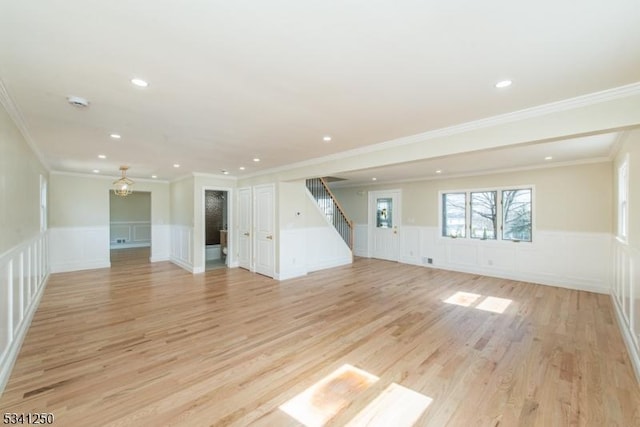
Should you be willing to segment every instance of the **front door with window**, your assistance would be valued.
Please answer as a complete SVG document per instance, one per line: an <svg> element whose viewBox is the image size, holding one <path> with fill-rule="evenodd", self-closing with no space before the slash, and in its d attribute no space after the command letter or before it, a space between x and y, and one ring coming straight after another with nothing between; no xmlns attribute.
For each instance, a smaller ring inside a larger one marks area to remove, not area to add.
<svg viewBox="0 0 640 427"><path fill-rule="evenodd" d="M371 192L369 198L369 220L370 252L373 258L398 261L399 257L399 228L401 224L401 194L399 190L392 191L381 191Z"/></svg>

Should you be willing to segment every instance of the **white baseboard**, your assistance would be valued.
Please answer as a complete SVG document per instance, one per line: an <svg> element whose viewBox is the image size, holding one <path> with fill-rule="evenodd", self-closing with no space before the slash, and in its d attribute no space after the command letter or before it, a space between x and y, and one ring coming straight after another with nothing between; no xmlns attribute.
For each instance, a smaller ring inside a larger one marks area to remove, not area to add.
<svg viewBox="0 0 640 427"><path fill-rule="evenodd" d="M110 249L113 250L121 249L136 248L147 247L151 247L151 243L149 242L145 242L147 243L113 243L110 245Z"/></svg>
<svg viewBox="0 0 640 427"><path fill-rule="evenodd" d="M300 268L301 269L294 269L277 273L274 275L274 279L279 280L285 280L306 276L308 272L304 269Z"/></svg>
<svg viewBox="0 0 640 427"><path fill-rule="evenodd" d="M337 258L328 260L324 260L321 262L315 263L311 265L307 265L308 272L311 272L337 267L350 264L353 262L352 257L345 257L341 258Z"/></svg>
<svg viewBox="0 0 640 427"><path fill-rule="evenodd" d="M157 262L170 261L170 258L168 254L167 255L155 257L150 257L150 262L154 263Z"/></svg>
<svg viewBox="0 0 640 427"><path fill-rule="evenodd" d="M191 273L194 273L194 270L193 265L181 260L171 256L170 261L171 262L186 270Z"/></svg>
<svg viewBox="0 0 640 427"><path fill-rule="evenodd" d="M638 383L640 383L640 354L638 354L631 335L629 329L625 326L626 322L624 320L621 309L618 304L615 297L612 296L611 298L614 309L616 316L615 316L624 341L626 346L631 363L637 379Z"/></svg>
<svg viewBox="0 0 640 427"><path fill-rule="evenodd" d="M32 302L28 308L18 329L16 330L14 338L4 356L0 365L0 397L4 390L4 389L10 378L11 373L20 351L22 345L29 329L32 320L36 312L45 289L48 283L49 275L47 274L43 280L42 284L38 290Z"/></svg>
<svg viewBox="0 0 640 427"><path fill-rule="evenodd" d="M88 262L75 262L51 264L51 273L57 273L68 272L85 270L107 268L111 267L110 261L92 261Z"/></svg>

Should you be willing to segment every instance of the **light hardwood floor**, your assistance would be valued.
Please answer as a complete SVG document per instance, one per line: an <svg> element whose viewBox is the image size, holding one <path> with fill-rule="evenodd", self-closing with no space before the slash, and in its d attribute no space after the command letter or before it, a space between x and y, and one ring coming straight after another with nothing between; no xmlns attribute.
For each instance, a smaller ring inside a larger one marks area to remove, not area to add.
<svg viewBox="0 0 640 427"><path fill-rule="evenodd" d="M324 394L311 396L317 405L331 406L332 393L343 400L333 408L341 409L326 425L345 426L370 404L378 401L377 411L400 423L411 411L405 407L411 399L378 400L388 386L399 385L433 400L414 424L424 426L640 426L640 391L618 330L609 296L374 260L357 259L353 265L314 273L302 278L279 282L239 269L218 269L194 276L170 263L145 263L148 253L135 249L122 259L113 258L113 268L52 275L0 404L2 412L53 412L59 426L227 425L294 426L302 425L279 407L347 363L380 379L366 384L355 376L324 386Z"/></svg>

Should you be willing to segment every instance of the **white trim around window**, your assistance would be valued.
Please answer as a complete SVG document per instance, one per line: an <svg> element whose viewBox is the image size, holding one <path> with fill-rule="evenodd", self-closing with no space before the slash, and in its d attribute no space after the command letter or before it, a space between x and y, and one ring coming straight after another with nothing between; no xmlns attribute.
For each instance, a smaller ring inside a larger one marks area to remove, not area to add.
<svg viewBox="0 0 640 427"><path fill-rule="evenodd" d="M491 244L495 244L500 242L511 243L523 243L530 244L534 242L536 230L536 193L534 185L516 185L512 186L506 186L482 188L442 190L438 192L438 227L440 239L460 239L466 241L476 241ZM530 240L520 239L503 239L503 192L511 190L531 190L531 233ZM479 194L482 193L494 193L496 198L496 229L483 232L479 234L472 229L472 223L471 200L472 194ZM444 221L443 200L445 194L465 194L465 207L464 232L455 233L451 236L444 236Z"/></svg>

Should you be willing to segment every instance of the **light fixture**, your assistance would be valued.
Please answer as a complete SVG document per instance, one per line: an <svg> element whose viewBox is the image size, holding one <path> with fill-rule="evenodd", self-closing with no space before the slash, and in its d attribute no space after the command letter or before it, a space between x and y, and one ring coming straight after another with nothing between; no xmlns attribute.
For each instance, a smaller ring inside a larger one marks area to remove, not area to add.
<svg viewBox="0 0 640 427"><path fill-rule="evenodd" d="M441 174L442 172L442 170L436 170L435 173L437 174Z"/></svg>
<svg viewBox="0 0 640 427"><path fill-rule="evenodd" d="M126 177L126 172L129 167L127 166L121 166L120 170L122 173L122 177L119 179L113 182L113 190L116 195L121 197L125 197L132 193L132 187L134 183L133 181Z"/></svg>
<svg viewBox="0 0 640 427"><path fill-rule="evenodd" d="M225 170L221 170L221 171L224 175L228 175L229 173L229 171Z"/></svg>
<svg viewBox="0 0 640 427"><path fill-rule="evenodd" d="M113 139L121 139L121 135L119 134L112 133L111 135L110 133L110 137Z"/></svg>
<svg viewBox="0 0 640 427"><path fill-rule="evenodd" d="M239 170L245 170L245 168L246 167L243 166L239 167Z"/></svg>
<svg viewBox="0 0 640 427"><path fill-rule="evenodd" d="M176 164L178 163L174 164L173 165L174 168L179 168L180 166L180 164Z"/></svg>
<svg viewBox="0 0 640 427"><path fill-rule="evenodd" d="M332 139L332 137L327 135L328 136L324 136L323 139L324 142L330 142Z"/></svg>
<svg viewBox="0 0 640 427"><path fill-rule="evenodd" d="M133 78L132 80L131 78L131 83L139 87L141 87L145 88L148 86L148 82L139 78Z"/></svg>
<svg viewBox="0 0 640 427"><path fill-rule="evenodd" d="M253 161L256 162L260 162L260 159L258 158L253 158Z"/></svg>
<svg viewBox="0 0 640 427"><path fill-rule="evenodd" d="M106 159L106 155L102 154L101 154L97 156L99 157L98 158L102 159Z"/></svg>
<svg viewBox="0 0 640 427"><path fill-rule="evenodd" d="M505 88L511 85L513 81L509 80L503 80L498 82L495 85L496 88Z"/></svg>
<svg viewBox="0 0 640 427"><path fill-rule="evenodd" d="M156 179L157 177L157 175L152 175L151 178Z"/></svg>
<svg viewBox="0 0 640 427"><path fill-rule="evenodd" d="M96 169L95 170L94 168L93 173L97 173L96 174L100 172L100 170Z"/></svg>
<svg viewBox="0 0 640 427"><path fill-rule="evenodd" d="M372 181L376 181L377 179L378 178L374 177L373 176Z"/></svg>
<svg viewBox="0 0 640 427"><path fill-rule="evenodd" d="M551 160L554 158L551 156L547 156L543 159L547 160Z"/></svg>

